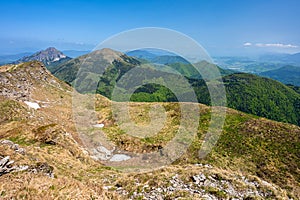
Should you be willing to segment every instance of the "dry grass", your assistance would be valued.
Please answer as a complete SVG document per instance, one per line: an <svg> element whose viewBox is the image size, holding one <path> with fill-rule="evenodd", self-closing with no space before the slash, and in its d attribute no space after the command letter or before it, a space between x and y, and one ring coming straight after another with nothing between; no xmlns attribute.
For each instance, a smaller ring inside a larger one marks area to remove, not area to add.
<svg viewBox="0 0 300 200"><path fill-rule="evenodd" d="M48 79L44 81L37 81L32 77L28 75L28 79L34 84L30 94L30 101L37 102L43 107L38 110L29 109L24 103L0 96L0 139L9 139L18 144L27 151L24 156L13 151L6 146L0 146L0 155L4 156L9 155L16 165L25 165L34 166L38 163L44 162L53 167L55 178L50 178L42 173L34 174L27 172L12 173L0 177L0 199L122 199L114 190L110 191L103 190L103 186L119 184L130 192L137 191L146 184L156 187L169 184L169 178L179 173L181 179L189 181L191 176L201 172L209 174L216 174L224 179L234 182L243 189L243 185L238 176L244 175L261 181L256 175L264 179L277 184L288 191L290 196L300 197L299 174L299 138L300 128L292 125L274 122L248 115L229 109L222 136L213 151L203 160L198 159L198 151L209 124L210 116L210 108L203 105L198 105L200 109L200 123L197 137L184 155L171 166L148 173L122 173L104 166L100 163L93 161L84 149L73 122L71 88L54 77L47 75ZM178 129L180 114L179 105L175 103L130 103L130 110L129 114L133 122L139 125L147 126L151 122L149 112L151 106L161 105L166 111L166 120L162 129L156 134L143 138L125 134L115 120L110 106L112 102L98 94L95 104L99 123L105 123L104 132L121 149L136 152L151 152L156 151L172 139ZM266 189L270 189L278 199L286 199L287 195L284 190L277 188L273 189L266 186ZM189 164L200 162L213 164L216 168L208 169L194 166ZM14 73L19 68L8 68ZM48 143L49 138L55 141L55 144ZM290 147L294 145L294 150ZM134 184L138 181L139 185Z"/></svg>

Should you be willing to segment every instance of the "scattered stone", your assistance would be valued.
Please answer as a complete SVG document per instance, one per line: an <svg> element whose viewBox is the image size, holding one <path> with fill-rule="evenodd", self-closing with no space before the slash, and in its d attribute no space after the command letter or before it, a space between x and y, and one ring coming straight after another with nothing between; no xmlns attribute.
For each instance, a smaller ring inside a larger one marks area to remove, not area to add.
<svg viewBox="0 0 300 200"><path fill-rule="evenodd" d="M103 186L104 191L105 190L108 190L112 188L112 186Z"/></svg>
<svg viewBox="0 0 300 200"><path fill-rule="evenodd" d="M115 156L114 154L110 160L111 161L118 162L127 160L131 158L130 156L123 154L115 154Z"/></svg>
<svg viewBox="0 0 300 200"><path fill-rule="evenodd" d="M29 169L29 166L25 165L22 165L15 167L15 171L18 172L25 171Z"/></svg>
<svg viewBox="0 0 300 200"><path fill-rule="evenodd" d="M192 177L193 182L196 184L204 183L205 179L206 181L206 176L205 175L201 173L201 174L193 176Z"/></svg>
<svg viewBox="0 0 300 200"><path fill-rule="evenodd" d="M2 145L6 145L10 147L11 149L18 153L19 153L23 155L25 154L25 150L22 148L20 148L18 144L16 144L9 140L2 140L0 143Z"/></svg>
<svg viewBox="0 0 300 200"><path fill-rule="evenodd" d="M204 167L212 169L211 168L213 167L211 165L207 164L205 164Z"/></svg>
<svg viewBox="0 0 300 200"><path fill-rule="evenodd" d="M41 108L38 103L26 101L23 102L31 108L35 109L36 110Z"/></svg>
<svg viewBox="0 0 300 200"><path fill-rule="evenodd" d="M255 199L272 199L272 193L269 191L264 191L260 186L257 181L250 181L244 177L242 180L238 179L247 185L244 189L239 188L230 180L223 179L220 175L216 174L209 174L199 173L191 177L192 183L183 181L177 173L169 179L169 186L162 185L157 187L149 187L149 184L142 187L140 192L135 191L127 198L132 199L147 199L145 200L164 199L170 196L175 195L182 192L189 193L193 197L197 199L215 200L222 199L229 199L242 200L251 197ZM130 192L125 190L125 189L121 187L116 190L116 192L121 195L130 194ZM268 186L272 186L272 184L266 182L264 185ZM180 199L179 197L177 198L174 197L174 199Z"/></svg>
<svg viewBox="0 0 300 200"><path fill-rule="evenodd" d="M100 144L98 145L100 146L98 146L91 151L92 155L91 157L96 160L107 160L111 158L113 153L114 149L110 150Z"/></svg>
<svg viewBox="0 0 300 200"><path fill-rule="evenodd" d="M103 128L104 126L104 124L100 123L101 124L97 124L93 125L93 127L98 128Z"/></svg>
<svg viewBox="0 0 300 200"><path fill-rule="evenodd" d="M34 166L30 166L28 170L29 172L36 173L42 173L50 177L50 178L54 178L54 171L53 173L54 168L47 163L43 162L45 163L38 163Z"/></svg>
<svg viewBox="0 0 300 200"><path fill-rule="evenodd" d="M14 169L15 171L15 167L12 166L12 165L14 162L15 161L11 161L9 156L7 156L3 158L0 157L1 161L0 159L0 176L2 176L4 174L12 172Z"/></svg>

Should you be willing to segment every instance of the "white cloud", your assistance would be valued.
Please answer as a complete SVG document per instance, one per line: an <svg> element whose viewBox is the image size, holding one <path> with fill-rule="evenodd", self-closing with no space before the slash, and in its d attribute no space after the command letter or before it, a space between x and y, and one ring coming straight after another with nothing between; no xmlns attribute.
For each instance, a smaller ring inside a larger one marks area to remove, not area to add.
<svg viewBox="0 0 300 200"><path fill-rule="evenodd" d="M269 47L284 48L298 48L298 46L290 44L274 43L265 43L267 44L262 43L258 43L256 44L255 45L255 46L260 47Z"/></svg>
<svg viewBox="0 0 300 200"><path fill-rule="evenodd" d="M248 47L248 46L252 46L252 43L248 42L247 42L243 44L243 46Z"/></svg>

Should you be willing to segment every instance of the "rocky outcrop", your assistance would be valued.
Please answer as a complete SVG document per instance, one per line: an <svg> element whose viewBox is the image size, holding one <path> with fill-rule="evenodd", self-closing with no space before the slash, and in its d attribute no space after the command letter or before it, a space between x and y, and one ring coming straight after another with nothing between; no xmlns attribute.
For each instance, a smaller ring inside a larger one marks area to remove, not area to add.
<svg viewBox="0 0 300 200"><path fill-rule="evenodd" d="M255 181L250 181L246 178L242 179L245 185L245 190L240 190L228 180L217 180L216 177L209 176L207 177L201 173L197 175L192 177L193 183L184 182L179 178L178 174L174 176L169 180L170 186L158 187L153 187L149 189L149 185L145 185L141 192L133 192L130 198L133 199L139 199L141 198L149 200L163 200L167 196L175 196L179 193L189 193L189 195L199 198L207 199L211 200L226 199L232 198L237 200L250 199L268 199L272 198L272 192L260 190L260 184ZM117 190L119 194L124 195L128 195L127 191L122 190L122 188L118 188ZM267 185L270 183L264 183Z"/></svg>
<svg viewBox="0 0 300 200"><path fill-rule="evenodd" d="M0 176L14 171L16 172L23 171L27 171L33 173L41 173L46 175L50 177L50 178L54 178L53 166L48 165L48 163L37 163L36 165L32 166L25 165L19 166L15 166L12 164L16 163L12 160L11 160L9 156L3 157L0 156Z"/></svg>
<svg viewBox="0 0 300 200"><path fill-rule="evenodd" d="M49 73L42 63L35 61L14 65L9 66L6 70L0 73L0 95L8 98L20 101L29 101L32 91L36 87L43 85L53 86L57 87L61 87L57 80Z"/></svg>
<svg viewBox="0 0 300 200"><path fill-rule="evenodd" d="M10 156L0 156L0 176L1 176L5 174L9 173L13 171L24 171L28 169L28 166L14 166L14 161L10 159ZM25 151L24 149L19 147L19 145L9 140L2 140L1 142L0 140L0 145L7 146L15 152L20 154L25 155Z"/></svg>
<svg viewBox="0 0 300 200"><path fill-rule="evenodd" d="M9 73L5 72L4 73L0 73L0 95L9 98L19 100L28 100L31 92L31 90L33 83L28 79L27 74L26 74L19 72L16 73L16 77Z"/></svg>
<svg viewBox="0 0 300 200"><path fill-rule="evenodd" d="M54 178L54 176L53 167L48 164L49 163L43 162L38 162L37 164L33 165L14 165L15 163L14 161L10 159L10 156L0 156L0 176L12 172L27 171L31 173L41 173L46 175L50 177L50 178ZM18 145L13 142L9 140L2 140L1 142L0 140L0 145L3 145L8 147L14 151L15 152L19 154L25 155L25 150Z"/></svg>
<svg viewBox="0 0 300 200"><path fill-rule="evenodd" d="M15 162L9 159L11 158L8 156L4 157L0 157L0 176L2 176L4 174L12 172L14 170L16 170L14 169L16 168L11 165Z"/></svg>
<svg viewBox="0 0 300 200"><path fill-rule="evenodd" d="M188 199L205 199L209 200L228 199L242 200L245 199L272 199L283 198L284 195L279 187L262 180L257 177L248 177L238 174L227 172L208 165L201 165L201 168L195 167L197 168L192 167L189 169L196 170L194 174L189 176L189 171L185 174L175 173L175 175L167 177L159 177L160 174L156 177L155 182L147 181L143 184L139 179L135 179L131 184L137 186L134 188L129 188L121 182L116 184L115 186L105 186L104 190L115 190L119 195L126 196L130 199L143 199L152 200L175 199L181 199L182 195ZM277 196L280 192L282 196Z"/></svg>

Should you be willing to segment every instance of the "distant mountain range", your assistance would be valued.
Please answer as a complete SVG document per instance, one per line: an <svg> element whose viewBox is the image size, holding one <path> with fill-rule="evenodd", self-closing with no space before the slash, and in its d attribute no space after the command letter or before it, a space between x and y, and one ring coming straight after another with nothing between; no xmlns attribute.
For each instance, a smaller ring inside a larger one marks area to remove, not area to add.
<svg viewBox="0 0 300 200"><path fill-rule="evenodd" d="M12 63L14 63L15 64L32 61L39 61L43 63L47 66L56 65L60 63L64 62L71 59L72 58L68 57L65 55L60 51L59 51L53 47L50 47L46 49L33 54L34 55L26 56Z"/></svg>
<svg viewBox="0 0 300 200"><path fill-rule="evenodd" d="M23 58L23 57L32 55L32 53L30 52L25 52L27 53L22 53L10 55L1 55L0 58L0 65L1 65L14 62L19 59Z"/></svg>
<svg viewBox="0 0 300 200"><path fill-rule="evenodd" d="M134 50L132 51L126 52L125 54L129 56L136 57L136 58L149 60L153 59L158 56L160 55L155 54L145 50Z"/></svg>
<svg viewBox="0 0 300 200"><path fill-rule="evenodd" d="M300 53L295 53L297 54L272 54L260 56L259 59L260 61L269 62L275 62L279 63L279 62L283 63L296 65L300 65Z"/></svg>
<svg viewBox="0 0 300 200"><path fill-rule="evenodd" d="M166 51L160 50L155 51L150 49L151 50L135 50L127 52L126 51L126 55L134 57L139 59L143 59L148 61L152 63L161 64L166 64L179 63L188 64L189 62L185 59L179 56L172 53Z"/></svg>
<svg viewBox="0 0 300 200"><path fill-rule="evenodd" d="M214 61L221 67L223 68L230 69L242 72L258 74L268 71L278 69L287 65L300 66L300 53L295 53L297 54L268 54L257 57L214 57Z"/></svg>
<svg viewBox="0 0 300 200"><path fill-rule="evenodd" d="M24 57L34 57L33 55L38 53L40 52L34 53L30 52L26 52L24 53L15 54L7 55L0 55L0 65L2 65L12 63L22 62L24 60L25 61ZM86 51L70 50L66 50L62 51L54 50L57 54L56 58L57 57L62 56L62 57L67 56L65 57L74 58L88 53L91 51ZM60 59L62 63L62 61L64 60ZM42 62L45 64L48 64L44 62ZM54 48L52 47L52 49L56 49ZM47 50L43 50L44 52ZM39 60L43 60L45 59L41 59ZM50 52L49 52L50 54L52 53ZM51 47L50 50L51 52ZM54 56L55 58L55 55Z"/></svg>
<svg viewBox="0 0 300 200"><path fill-rule="evenodd" d="M259 75L266 77L268 77L279 81L286 84L291 84L296 86L300 86L300 67L296 66L292 66L288 65L288 66L281 67L281 68L268 71L260 73Z"/></svg>

